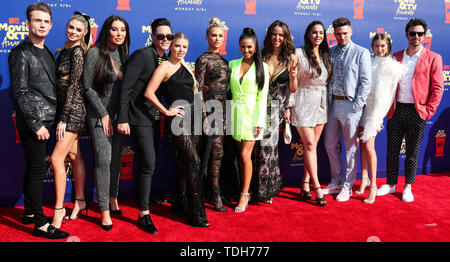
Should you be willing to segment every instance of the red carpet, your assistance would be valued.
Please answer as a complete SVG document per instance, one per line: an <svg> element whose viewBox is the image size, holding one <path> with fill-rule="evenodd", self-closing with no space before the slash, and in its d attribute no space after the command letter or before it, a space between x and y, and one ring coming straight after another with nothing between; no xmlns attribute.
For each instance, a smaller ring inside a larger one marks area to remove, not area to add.
<svg viewBox="0 0 450 262"><path fill-rule="evenodd" d="M327 195L328 207L318 207L313 200L305 202L297 199L300 188L283 188L279 196L274 199L273 204L250 204L246 212L238 214L233 212L219 213L207 207L207 213L211 227L207 228L194 228L186 224L184 220L171 214L169 204L151 206L152 218L159 231L159 235L150 235L141 231L136 225L138 211L133 199L120 201L124 216L113 216L114 228L107 233L99 227L100 215L96 203L90 203L89 217L81 216L78 220L66 222L61 228L72 235L71 241L90 242L364 242L369 241L392 242L450 242L450 205L448 189L450 188L450 172L437 174L417 176L413 189L415 201L411 203L400 201L404 178L400 178L395 194L378 197L373 205L364 204L362 200L367 196L368 191L362 196L354 194L350 200L342 203L335 201L335 196ZM21 225L23 207L0 208L0 242L43 242L48 240L31 236L32 226ZM47 216L53 215L50 206L46 206L44 210ZM385 183L385 178L378 180L378 186ZM68 214L73 204L66 203ZM358 188L360 181L356 181L354 190ZM230 211L235 205L227 205Z"/></svg>

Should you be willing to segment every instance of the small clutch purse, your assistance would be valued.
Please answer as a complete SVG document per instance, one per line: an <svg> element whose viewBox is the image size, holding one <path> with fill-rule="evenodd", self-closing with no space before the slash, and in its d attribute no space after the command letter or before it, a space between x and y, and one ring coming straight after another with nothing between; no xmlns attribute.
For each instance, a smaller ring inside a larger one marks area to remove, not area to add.
<svg viewBox="0 0 450 262"><path fill-rule="evenodd" d="M290 144L292 139L292 135L290 125L289 123L285 122L284 135L283 133L284 141L286 144Z"/></svg>

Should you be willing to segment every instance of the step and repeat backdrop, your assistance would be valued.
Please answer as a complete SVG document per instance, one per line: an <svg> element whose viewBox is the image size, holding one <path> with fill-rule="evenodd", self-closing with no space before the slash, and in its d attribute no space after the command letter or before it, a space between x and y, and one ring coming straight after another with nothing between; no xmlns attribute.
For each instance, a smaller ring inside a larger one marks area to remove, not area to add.
<svg viewBox="0 0 450 262"><path fill-rule="evenodd" d="M227 60L240 58L238 39L244 27L254 28L262 44L267 27L275 20L282 20L290 26L297 47L302 47L305 28L312 20L321 20L327 29L328 45L336 45L331 24L335 18L343 16L351 19L353 31L352 41L370 49L371 39L376 32L383 32L392 36L394 52L408 46L404 31L406 23L412 18L422 18L427 22L429 28L424 41L424 47L440 54L443 58L445 89L442 101L434 117L427 121L427 126L420 152L417 174L435 173L450 171L450 150L446 136L450 131L450 104L448 91L450 84L450 0L282 0L278 1L268 0L112 0L7 0L0 3L0 135L1 139L0 154L0 206L23 205L23 177L25 166L24 153L15 126L15 113L9 87L8 56L12 48L26 38L28 34L25 11L28 5L35 2L45 2L51 6L53 14L53 26L45 43L52 51L62 47L66 39L64 27L74 11L84 12L91 16L92 38L96 39L105 19L112 14L124 17L130 25L131 43L130 53L140 48L151 45L151 23L154 18L165 17L171 21L174 32L183 32L189 37L190 43L186 61L193 65L198 57L209 47L205 39L205 34L209 19L215 15L224 22L226 40L220 52ZM303 145L296 131L293 129L293 139L290 145L279 142L281 171L286 186L297 186L303 174ZM174 158L167 141L162 138L156 173L153 180L152 194L170 194L173 188L175 172ZM121 161L122 171L119 197L133 197L135 193L134 176L136 163L131 139L127 137L127 143L122 153ZM81 136L81 144L87 170L86 194L89 199L95 199L95 190L93 172L94 158L90 136L85 134ZM378 177L384 177L386 166L386 131L382 130L376 138L376 149L378 157ZM329 164L322 137L318 148L319 175L321 182L329 182ZM49 203L54 200L53 170L49 167L44 182L44 200ZM73 193L73 179L70 162L67 162L67 201ZM403 170L404 146L403 142L400 163L401 175Z"/></svg>

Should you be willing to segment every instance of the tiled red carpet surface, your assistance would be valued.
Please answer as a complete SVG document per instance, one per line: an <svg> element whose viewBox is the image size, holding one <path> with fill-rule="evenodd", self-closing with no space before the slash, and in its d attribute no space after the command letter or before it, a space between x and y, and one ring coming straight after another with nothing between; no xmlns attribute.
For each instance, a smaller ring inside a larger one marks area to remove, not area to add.
<svg viewBox="0 0 450 262"><path fill-rule="evenodd" d="M71 234L69 241L90 242L365 242L369 241L392 242L450 242L450 173L418 175L412 189L416 200L411 203L406 203L401 200L404 178L400 178L395 193L377 198L373 205L364 204L363 199L368 195L368 190L362 195L353 195L348 202L337 202L334 195L327 195L328 206L324 207L317 206L314 200L304 201L298 199L299 187L284 187L278 197L274 198L273 204L251 203L244 213L232 213L235 203L225 205L231 211L227 213L216 212L207 205L206 211L210 224L210 228L195 228L188 225L185 219L179 218L170 212L170 204L151 205L152 218L160 234L150 235L140 230L136 225L138 210L133 199L121 200L120 205L124 216L113 216L114 227L109 233L99 228L100 214L96 203L90 203L89 217L82 215L76 221L67 221L61 228ZM24 207L13 207L9 208L0 208L0 242L41 242L50 240L33 237L31 224L27 226L20 224ZM49 204L43 208L46 216L52 216L53 212ZM70 213L74 203L66 203L67 213ZM385 178L377 180L379 186L385 183ZM354 184L354 190L358 190L360 181ZM54 242L64 242L68 240L57 240Z"/></svg>

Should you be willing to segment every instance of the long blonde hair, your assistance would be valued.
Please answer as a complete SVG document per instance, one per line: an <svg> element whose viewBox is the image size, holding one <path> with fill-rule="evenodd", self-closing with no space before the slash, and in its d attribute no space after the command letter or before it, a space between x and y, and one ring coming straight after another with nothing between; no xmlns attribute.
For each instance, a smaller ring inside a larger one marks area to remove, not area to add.
<svg viewBox="0 0 450 262"><path fill-rule="evenodd" d="M86 35L87 34L89 34L87 38L88 40L86 44L85 36L83 36L79 41L79 43L85 53L87 53L87 52L92 45L92 37L88 29L89 27L89 22L86 18L79 14L76 14L70 18L66 26L67 27L72 20L76 20L82 23L85 27L87 31ZM55 55L62 51L65 48L63 47L56 50Z"/></svg>
<svg viewBox="0 0 450 262"><path fill-rule="evenodd" d="M184 59L181 60L181 65L184 66L191 75L194 81L194 84L193 89L194 93L198 92L198 83L194 74L191 67L186 63ZM187 37L184 33L179 32L174 34L174 39L172 40L172 44L177 40L181 39L186 40L189 44L189 40Z"/></svg>

